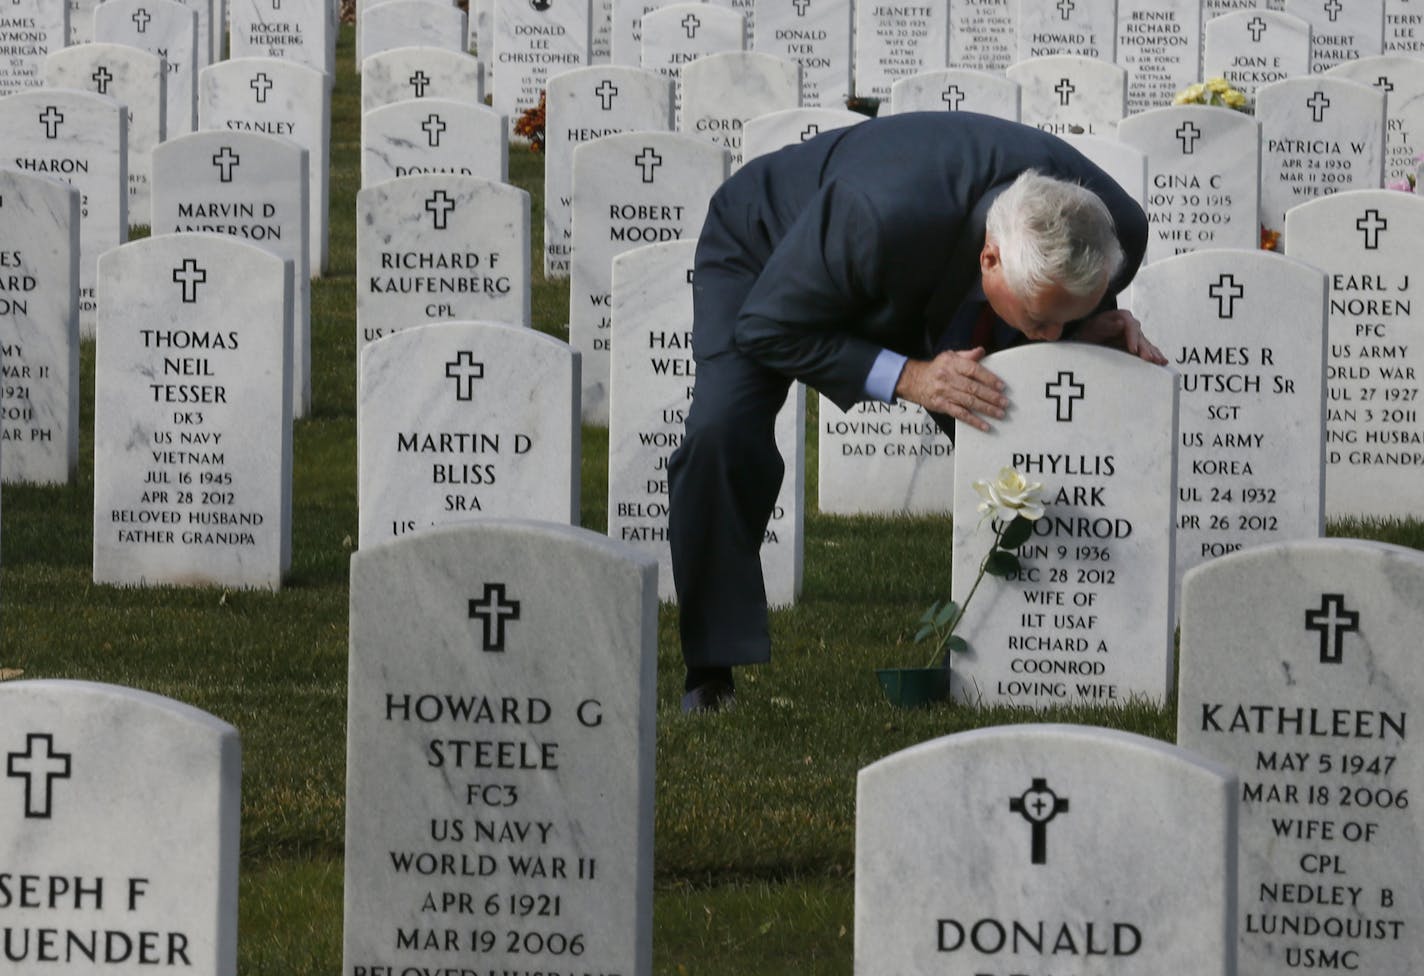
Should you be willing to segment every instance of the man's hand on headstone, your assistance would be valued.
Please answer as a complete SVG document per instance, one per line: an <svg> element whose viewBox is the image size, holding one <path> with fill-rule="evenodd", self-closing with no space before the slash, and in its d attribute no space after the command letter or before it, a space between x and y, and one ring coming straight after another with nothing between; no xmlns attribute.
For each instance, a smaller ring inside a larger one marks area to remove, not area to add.
<svg viewBox="0 0 1424 976"><path fill-rule="evenodd" d="M978 362L986 354L982 347L968 351L944 351L931 361L907 360L895 390L897 396L918 404L929 410L948 415L984 432L991 428L985 418L1003 419L1009 401L1003 394L1004 382Z"/></svg>
<svg viewBox="0 0 1424 976"><path fill-rule="evenodd" d="M1127 309L1113 309L1098 313L1083 320L1077 329L1074 338L1079 341L1101 344L1120 349L1155 365L1167 365L1166 356L1143 334L1141 322Z"/></svg>

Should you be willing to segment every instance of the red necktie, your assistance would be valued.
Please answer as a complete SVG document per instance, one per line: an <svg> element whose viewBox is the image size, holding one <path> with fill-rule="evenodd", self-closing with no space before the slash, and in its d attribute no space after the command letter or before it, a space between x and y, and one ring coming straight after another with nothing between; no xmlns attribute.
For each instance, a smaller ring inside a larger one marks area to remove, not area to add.
<svg viewBox="0 0 1424 976"><path fill-rule="evenodd" d="M996 351L997 346L994 340L994 328L998 322L998 318L989 302L985 301L981 306L971 334L970 349L983 346L987 354Z"/></svg>

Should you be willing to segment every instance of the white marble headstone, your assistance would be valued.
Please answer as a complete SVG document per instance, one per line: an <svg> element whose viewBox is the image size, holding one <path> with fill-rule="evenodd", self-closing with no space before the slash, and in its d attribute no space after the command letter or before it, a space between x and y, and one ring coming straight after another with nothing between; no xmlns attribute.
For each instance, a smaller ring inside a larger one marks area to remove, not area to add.
<svg viewBox="0 0 1424 976"><path fill-rule="evenodd" d="M5 133L0 164L25 171L57 177L79 189L81 196L80 219L80 329L82 337L94 334L97 300L95 292L96 266L99 255L127 240L127 114L122 105L107 96L67 89L28 89L0 98L0 133Z"/></svg>
<svg viewBox="0 0 1424 976"><path fill-rule="evenodd" d="M852 75L852 4L846 0L757 0L755 9L758 25L753 42L753 50L795 61L801 66L801 106L842 110L851 91Z"/></svg>
<svg viewBox="0 0 1424 976"><path fill-rule="evenodd" d="M573 250L571 267L569 341L582 356L582 408L585 422L606 426L608 420L611 278L612 260L621 253L643 245L697 239L712 195L728 176L728 150L679 134L650 132L613 134L575 148L573 174Z"/></svg>
<svg viewBox="0 0 1424 976"><path fill-rule="evenodd" d="M106 0L93 11L93 32L95 41L135 47L163 58L167 71L165 87L165 137L181 135L194 130L197 124L196 95L198 69L198 19L196 11L172 0Z"/></svg>
<svg viewBox="0 0 1424 976"><path fill-rule="evenodd" d="M491 108L447 99L425 98L395 102L363 114L361 128L363 189L393 178L424 174L462 175L503 182L508 178L508 119Z"/></svg>
<svg viewBox="0 0 1424 976"><path fill-rule="evenodd" d="M486 62L495 55L492 33L493 0L471 0L467 14L467 31L466 50Z"/></svg>
<svg viewBox="0 0 1424 976"><path fill-rule="evenodd" d="M1408 745L1409 717L1424 699L1424 672L1417 646L1424 623L1424 560L1416 550L1344 538L1259 547L1218 560L1188 573L1182 605L1180 694L1177 739L1182 746L1227 766L1240 775L1238 921L1240 972L1280 976L1315 969L1384 973L1414 973L1424 955L1424 889L1417 881L1424 873L1424 816L1414 798L1424 786L1424 758Z"/></svg>
<svg viewBox="0 0 1424 976"><path fill-rule="evenodd" d="M569 276L572 235L572 169L574 148L598 138L627 131L670 131L673 121L672 80L665 76L623 65L602 65L560 73L550 78L546 102L546 129L544 171L544 275L565 278Z"/></svg>
<svg viewBox="0 0 1424 976"><path fill-rule="evenodd" d="M1201 0L1118 0L1116 62L1128 70L1128 114L1169 106L1177 93L1198 80L1203 41Z"/></svg>
<svg viewBox="0 0 1424 976"><path fill-rule="evenodd" d="M1205 106L1173 106L1129 116L1118 127L1118 139L1147 155L1150 190L1146 205L1149 221L1147 262L1208 248L1255 249L1260 241L1259 213L1261 156L1260 124L1252 117L1230 109Z"/></svg>
<svg viewBox="0 0 1424 976"><path fill-rule="evenodd" d="M895 973L996 974L1090 973L1099 976L1190 973L1194 976L1232 976L1235 972L1235 775L1182 749L1135 734L1082 726L1029 724L949 735L897 752L861 770L856 784L855 976Z"/></svg>
<svg viewBox="0 0 1424 976"><path fill-rule="evenodd" d="M495 0L493 8L493 31L496 54L491 63L491 83L494 110L516 120L523 112L538 105L541 92L546 90L550 78L559 72L590 65L592 6L589 0Z"/></svg>
<svg viewBox="0 0 1424 976"><path fill-rule="evenodd" d="M1264 9L1268 7L1267 0L1201 0L1201 4L1204 21L1209 21L1219 16L1245 10Z"/></svg>
<svg viewBox="0 0 1424 976"><path fill-rule="evenodd" d="M236 728L184 703L135 689L80 681L37 680L0 683L0 852L6 867L6 972L185 972L232 976L237 972L238 891L241 748Z"/></svg>
<svg viewBox="0 0 1424 976"><path fill-rule="evenodd" d="M357 193L357 348L402 328L438 321L485 320L526 327L531 324L530 201L526 190L476 177L431 174L383 181Z"/></svg>
<svg viewBox="0 0 1424 976"><path fill-rule="evenodd" d="M326 272L329 261L328 211L330 190L331 88L326 74L298 62L273 58L233 58L202 70L198 82L199 128L255 132L288 137L308 150L310 198L310 266L313 276Z"/></svg>
<svg viewBox="0 0 1424 976"><path fill-rule="evenodd" d="M1424 306L1416 313L1420 281L1414 247L1424 233L1424 197L1387 190L1348 192L1306 203L1287 213L1286 253L1325 271L1329 285L1329 327L1326 505L1327 517L1417 518L1424 509L1424 424L1420 421L1419 377L1424 374Z"/></svg>
<svg viewBox="0 0 1424 976"><path fill-rule="evenodd" d="M743 128L742 147L744 162L784 147L807 141L822 133L858 124L866 119L866 115L842 109L818 108L795 108L769 113L749 120Z"/></svg>
<svg viewBox="0 0 1424 976"><path fill-rule="evenodd" d="M1000 73L1017 59L1019 0L977 0L968 4L957 0L949 5L949 64L958 68Z"/></svg>
<svg viewBox="0 0 1424 976"><path fill-rule="evenodd" d="M612 14L610 64L637 67L642 66L642 17L646 14L676 2L686 2L686 0L614 0Z"/></svg>
<svg viewBox="0 0 1424 976"><path fill-rule="evenodd" d="M0 167L0 362L4 371L3 397L0 401L0 481L63 484L69 482L78 462L79 405L79 332L78 328L80 192L55 178Z"/></svg>
<svg viewBox="0 0 1424 976"><path fill-rule="evenodd" d="M357 59L358 67L365 58L383 51L405 47L432 47L463 52L466 32L465 13L457 7L439 0L386 0L367 7L363 12Z"/></svg>
<svg viewBox="0 0 1424 976"><path fill-rule="evenodd" d="M1267 84L1308 74L1310 61L1310 24L1299 18L1267 9L1249 9L1225 13L1207 21L1204 27L1203 77L1222 77L1252 100L1260 88Z"/></svg>
<svg viewBox="0 0 1424 976"><path fill-rule="evenodd" d="M1319 74L1339 64L1383 53L1384 17L1384 0L1285 0L1284 13L1299 17L1311 24L1312 39L1311 74Z"/></svg>
<svg viewBox="0 0 1424 976"><path fill-rule="evenodd" d="M1413 56L1392 54L1366 58L1340 64L1326 72L1326 77L1342 77L1385 92L1387 123L1385 177L1387 183L1405 180L1417 168L1419 155L1424 149L1424 62Z"/></svg>
<svg viewBox="0 0 1424 976"><path fill-rule="evenodd" d="M1179 375L1180 395L1175 578L1178 588L1186 571L1210 559L1254 545L1321 536L1324 530L1324 456L1326 327L1326 281L1320 270L1259 249L1207 251L1151 263L1135 278L1133 309Z"/></svg>
<svg viewBox="0 0 1424 976"><path fill-rule="evenodd" d="M1417 54L1424 53L1424 0L1385 0L1385 28L1384 53Z"/></svg>
<svg viewBox="0 0 1424 976"><path fill-rule="evenodd" d="M43 66L47 56L64 48L68 42L69 13L68 0L11 0L0 11L0 74L0 96L27 88L41 87L44 83Z"/></svg>
<svg viewBox="0 0 1424 976"><path fill-rule="evenodd" d="M1261 223L1270 230L1283 231L1286 211L1311 199L1351 190L1380 188L1383 181L1386 121L1384 92L1344 79L1317 76L1290 79L1265 86L1258 92L1256 110L1262 137L1261 182Z"/></svg>
<svg viewBox="0 0 1424 976"><path fill-rule="evenodd" d="M278 588L290 560L292 460L292 425L290 408L292 264L250 243L213 234L168 234L137 241L106 253L100 260L100 319L95 351L94 578L97 583Z"/></svg>
<svg viewBox="0 0 1424 976"><path fill-rule="evenodd" d="M1113 135L1117 124L1125 115L1127 70L1106 61L1075 55L1053 55L1021 61L1007 69L1006 76L1021 88L1021 122L1057 134Z"/></svg>
<svg viewBox="0 0 1424 976"><path fill-rule="evenodd" d="M216 8L225 7L225 0L176 0L182 5L196 13L198 20L198 28L195 61L196 70L200 71L214 62L215 38L212 28L214 20L214 12Z"/></svg>
<svg viewBox="0 0 1424 976"><path fill-rule="evenodd" d="M1173 685L1173 531L1176 482L1177 398L1175 374L1119 351L1074 342L1034 344L993 354L984 363L1006 383L1010 414L987 434L959 424L956 442L952 597L962 604L994 539L992 524L976 509L981 499L971 483L996 478L1003 467L1012 466L1032 482L1042 483L1046 514L1034 524L1034 534L1019 551L1023 571L1014 579L987 577L967 609L959 631L971 648L952 657L952 688L959 701L1039 707L1070 703L1118 704L1136 696L1164 702Z"/></svg>
<svg viewBox="0 0 1424 976"><path fill-rule="evenodd" d="M137 48L121 44L87 43L52 52L44 61L45 86L53 88L71 88L91 91L114 98L127 108L127 122L128 218L130 225L148 225L150 221L152 151L166 136L166 72L161 58Z"/></svg>
<svg viewBox="0 0 1424 976"><path fill-rule="evenodd" d="M642 45L641 68L673 78L674 84L674 110L676 119L681 97L680 79L683 66L707 55L745 49L745 29L743 16L728 8L708 3L678 3L645 14L642 19Z"/></svg>
<svg viewBox="0 0 1424 976"><path fill-rule="evenodd" d="M1141 206L1146 208L1149 196L1148 175L1148 163L1146 155L1138 149L1121 141L1103 136L1067 134L1059 137L1082 154L1106 173Z"/></svg>
<svg viewBox="0 0 1424 976"><path fill-rule="evenodd" d="M1050 56L1069 55L1102 60L1112 64L1115 58L1117 0L1061 0L1021 1L1018 23L1018 61Z"/></svg>
<svg viewBox="0 0 1424 976"><path fill-rule="evenodd" d="M490 322L448 322L401 330L363 347L359 355L358 392L359 544L364 547L426 528L479 517L518 517L576 525L579 512L580 440L577 357L566 343L531 329Z"/></svg>
<svg viewBox="0 0 1424 976"><path fill-rule="evenodd" d="M941 4L911 5L892 5L861 2L854 4L854 89L856 97L888 99L895 82L903 78L948 66L949 6Z"/></svg>
<svg viewBox="0 0 1424 976"><path fill-rule="evenodd" d="M586 530L534 521L490 519L438 528L359 551L352 559L347 737L344 973L410 972L428 967L540 972L646 973L652 970L653 826L658 602L655 562L633 549ZM452 866L437 882L427 874Z"/></svg>
<svg viewBox="0 0 1424 976"><path fill-rule="evenodd" d="M387 50L367 56L360 64L362 113L397 101L425 98L440 98L484 105L484 66L479 60L463 52L429 47L405 47Z"/></svg>
<svg viewBox="0 0 1424 976"><path fill-rule="evenodd" d="M309 268L309 194L307 150L289 139L257 133L213 131L188 134L166 142L154 151L153 234L189 232L214 233L241 238L293 263L294 279L292 293L291 409L293 418L306 417L311 409L311 292Z"/></svg>
<svg viewBox="0 0 1424 976"><path fill-rule="evenodd" d="M69 0L69 45L76 45L93 41L93 13L98 4L98 0Z"/></svg>
<svg viewBox="0 0 1424 976"><path fill-rule="evenodd" d="M1020 91L1018 83L1002 75L978 70L948 68L919 73L896 81L892 87L888 105L883 105L878 115L896 114L915 111L969 111L1014 121L1020 120Z"/></svg>
<svg viewBox="0 0 1424 976"><path fill-rule="evenodd" d="M742 130L748 120L769 112L799 108L800 68L798 63L768 54L744 51L736 51L704 56L685 66L682 72L682 108L678 131L728 149L733 171L742 164Z"/></svg>
<svg viewBox="0 0 1424 976"><path fill-rule="evenodd" d="M892 404L866 400L843 412L823 395L819 404L818 477L818 505L821 513L849 515L949 514L953 509L954 444L921 407L901 399Z"/></svg>
<svg viewBox="0 0 1424 976"><path fill-rule="evenodd" d="M616 339L612 355L609 436L608 534L658 557L661 599L676 601L667 528L668 488L667 461L682 440L685 416L691 402L695 369L691 346L693 313L692 286L695 241L686 240L637 248L613 260L613 330ZM761 548L761 565L769 605L791 605L799 597L804 543L805 387L794 382L775 423L776 444L785 464L785 473Z"/></svg>
<svg viewBox="0 0 1424 976"><path fill-rule="evenodd" d="M335 5L328 0L230 0L230 45L232 58L265 57L289 60L335 77L334 36L338 26L334 15Z"/></svg>

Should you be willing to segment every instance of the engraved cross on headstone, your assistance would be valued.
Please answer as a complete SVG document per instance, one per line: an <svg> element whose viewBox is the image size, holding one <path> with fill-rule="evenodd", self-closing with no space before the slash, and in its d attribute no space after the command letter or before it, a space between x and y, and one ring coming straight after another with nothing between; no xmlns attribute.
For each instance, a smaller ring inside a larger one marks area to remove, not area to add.
<svg viewBox="0 0 1424 976"><path fill-rule="evenodd" d="M1059 95L1061 106L1067 106L1070 101L1070 96L1076 92L1076 88L1067 77L1061 79L1054 90Z"/></svg>
<svg viewBox="0 0 1424 976"><path fill-rule="evenodd" d="M947 106L950 111L957 111L959 106L965 99L966 95L959 86L955 84L950 84L942 94L941 99Z"/></svg>
<svg viewBox="0 0 1424 976"><path fill-rule="evenodd" d="M1331 103L1328 97L1322 92L1317 90L1306 103L1311 110L1314 124L1323 122L1325 109L1330 107Z"/></svg>
<svg viewBox="0 0 1424 976"><path fill-rule="evenodd" d="M138 34L146 33L146 28L152 17L145 8L138 8L130 18L136 26Z"/></svg>
<svg viewBox="0 0 1424 976"><path fill-rule="evenodd" d="M1085 386L1077 382L1072 371L1059 371L1056 382L1045 384L1045 397L1056 400L1056 419L1060 422L1071 422L1074 402L1085 398Z"/></svg>
<svg viewBox="0 0 1424 976"><path fill-rule="evenodd" d="M1320 663L1337 664L1343 660L1343 642L1345 633L1359 632L1359 612L1344 610L1344 596L1340 594L1322 594L1322 604L1318 610L1307 610L1305 617L1305 628L1320 633Z"/></svg>
<svg viewBox="0 0 1424 976"><path fill-rule="evenodd" d="M470 619L479 619L482 624L482 650L486 652L503 652L505 648L505 623L520 620L520 601L506 601L506 583L485 583L481 598L468 600L468 615Z"/></svg>
<svg viewBox="0 0 1424 976"><path fill-rule="evenodd" d="M1175 130L1175 135L1180 141L1183 154L1194 154L1195 143L1202 135L1201 130L1189 119Z"/></svg>
<svg viewBox="0 0 1424 976"><path fill-rule="evenodd" d="M1253 42L1259 42L1261 38L1268 26L1266 22L1258 15L1246 25L1249 31Z"/></svg>
<svg viewBox="0 0 1424 976"><path fill-rule="evenodd" d="M421 124L421 129L426 132L429 146L434 149L440 146L440 134L446 130L447 126L437 114L432 114Z"/></svg>
<svg viewBox="0 0 1424 976"><path fill-rule="evenodd" d="M618 94L618 88L612 84L610 80L605 78L594 91L595 95L600 98L602 111L611 111L614 97Z"/></svg>
<svg viewBox="0 0 1424 976"><path fill-rule="evenodd" d="M197 303L197 286L206 282L207 276L206 270L198 267L196 260L192 258L185 258L180 268L174 268L172 275L173 282L181 285L183 290L182 303Z"/></svg>
<svg viewBox="0 0 1424 976"><path fill-rule="evenodd" d="M1377 80L1374 86L1386 92L1386 93L1393 92L1395 87L1387 76L1380 76Z"/></svg>
<svg viewBox="0 0 1424 976"><path fill-rule="evenodd" d="M427 198L424 205L425 211L433 215L433 228L439 230L446 230L448 214L455 209L457 203L441 188Z"/></svg>
<svg viewBox="0 0 1424 976"><path fill-rule="evenodd" d="M7 778L24 778L25 819L51 819L53 792L54 780L71 778L71 753L55 753L53 746L53 735L46 733L29 733L26 737L25 751L7 753ZM44 749L41 755L35 751L40 745Z"/></svg>
<svg viewBox="0 0 1424 976"><path fill-rule="evenodd" d="M797 17L804 17L807 9L809 6L810 0L793 0L793 5L796 9Z"/></svg>
<svg viewBox="0 0 1424 976"><path fill-rule="evenodd" d="M1244 297L1244 287L1235 280L1234 275L1224 272L1208 290L1209 297L1218 301L1218 317L1224 319L1230 319L1234 317L1234 307L1235 301Z"/></svg>
<svg viewBox="0 0 1424 976"><path fill-rule="evenodd" d="M685 29L688 39L695 39L697 29L702 25L694 14L689 13L683 20L680 25Z"/></svg>
<svg viewBox="0 0 1424 976"><path fill-rule="evenodd" d="M408 82L415 90L415 97L420 98L424 97L426 87L430 84L430 80L423 70L418 69L413 75L408 78Z"/></svg>
<svg viewBox="0 0 1424 976"><path fill-rule="evenodd" d="M1337 22L1339 14L1344 9L1341 0L1328 0L1324 7L1324 9L1328 16L1331 23Z"/></svg>
<svg viewBox="0 0 1424 976"><path fill-rule="evenodd" d="M819 124L812 123L807 125L806 129L800 133L800 141L805 142L820 133Z"/></svg>
<svg viewBox="0 0 1424 976"><path fill-rule="evenodd" d="M91 80L95 82L97 93L106 95L108 85L114 78L105 65L100 65L97 69L91 76Z"/></svg>
<svg viewBox="0 0 1424 976"><path fill-rule="evenodd" d="M275 11L280 11L281 7L281 0L272 0L272 9Z"/></svg>
<svg viewBox="0 0 1424 976"><path fill-rule="evenodd" d="M1061 14L1061 19L1065 21L1069 20L1071 15L1075 9L1076 5L1074 0L1059 0L1057 7Z"/></svg>
<svg viewBox="0 0 1424 976"><path fill-rule="evenodd" d="M231 147L224 145L219 152L212 157L212 164L220 169L220 183L232 183L234 169L240 164L240 156L233 151Z"/></svg>
<svg viewBox="0 0 1424 976"><path fill-rule="evenodd" d="M56 106L50 105L40 115L38 119L46 128L46 139L56 139L59 126L64 122L64 114L58 110Z"/></svg>
<svg viewBox="0 0 1424 976"><path fill-rule="evenodd" d="M459 350L454 361L446 363L446 377L456 380L457 401L469 401L473 399L474 381L484 377L484 363L475 362L472 350Z"/></svg>
<svg viewBox="0 0 1424 976"><path fill-rule="evenodd" d="M654 183L654 171L662 164L662 160L652 147L644 147L634 161L642 170L642 183Z"/></svg>
<svg viewBox="0 0 1424 976"><path fill-rule="evenodd" d="M1047 824L1059 814L1069 812L1069 799L1059 797L1047 786L1046 778L1034 778L1029 789L1019 796L1010 799L1009 810L1018 814L1031 824L1031 864L1042 865L1046 863Z"/></svg>
<svg viewBox="0 0 1424 976"><path fill-rule="evenodd" d="M1388 229L1388 220L1382 217L1377 209L1371 207L1356 221L1356 228L1365 234L1365 250L1378 250L1380 233Z"/></svg>
<svg viewBox="0 0 1424 976"><path fill-rule="evenodd" d="M265 72L259 72L250 82L249 87L255 91L257 104L265 104L268 92L275 85Z"/></svg>

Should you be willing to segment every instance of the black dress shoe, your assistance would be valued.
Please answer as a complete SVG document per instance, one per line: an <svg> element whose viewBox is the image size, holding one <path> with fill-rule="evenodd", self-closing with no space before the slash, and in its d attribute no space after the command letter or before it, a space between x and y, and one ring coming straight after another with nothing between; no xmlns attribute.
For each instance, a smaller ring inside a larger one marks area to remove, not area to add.
<svg viewBox="0 0 1424 976"><path fill-rule="evenodd" d="M714 713L729 707L735 703L735 693L732 684L719 680L712 680L701 684L688 691L682 698L681 709L684 714L705 713Z"/></svg>

